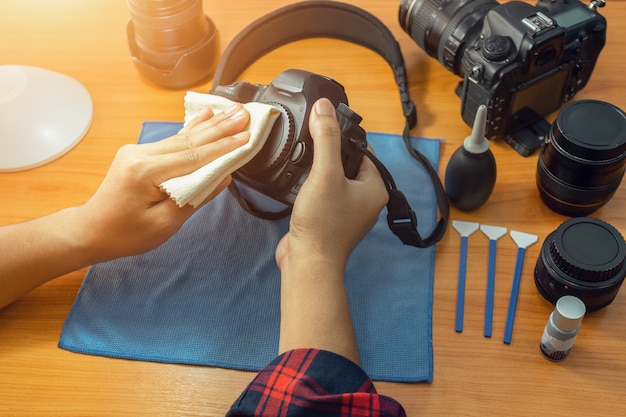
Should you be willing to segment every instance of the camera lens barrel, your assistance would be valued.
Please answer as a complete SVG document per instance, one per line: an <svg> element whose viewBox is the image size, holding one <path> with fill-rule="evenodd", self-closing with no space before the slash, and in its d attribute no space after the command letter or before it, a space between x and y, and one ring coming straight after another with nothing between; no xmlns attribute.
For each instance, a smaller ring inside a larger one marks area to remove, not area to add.
<svg viewBox="0 0 626 417"><path fill-rule="evenodd" d="M622 110L609 103L593 100L582 100L570 104L563 108L550 128L547 142L541 149L538 161L536 179L541 198L548 207L561 214L571 216L582 216L593 212L609 201L619 186L624 175L626 163L626 116Z"/></svg>
<svg viewBox="0 0 626 417"><path fill-rule="evenodd" d="M598 219L587 217L577 217L564 222L554 231L545 240L535 267L534 278L536 286L541 295L553 304L562 296L571 295L581 299L589 311L596 310L606 306L612 302L617 294L626 275L626 244L620 232L609 224Z"/></svg>
<svg viewBox="0 0 626 417"><path fill-rule="evenodd" d="M439 0L402 0L399 10L399 22L404 31L430 56L437 59L448 70L463 77L462 69L460 63L465 44L478 36L482 20L487 12L500 4L495 0L469 0L461 1Z"/></svg>
<svg viewBox="0 0 626 417"><path fill-rule="evenodd" d="M204 16L201 1L197 0L178 1L146 0L141 1L133 0L128 0L128 4L135 27L137 45L142 49L144 59L159 68L169 68L174 66L182 54L188 49L200 42L209 31L208 23Z"/></svg>
<svg viewBox="0 0 626 417"><path fill-rule="evenodd" d="M131 18L127 25L127 36L132 58L141 74L152 81L165 87L182 88L190 86L205 79L213 72L219 56L219 37L215 25L203 12L202 0L127 0Z"/></svg>

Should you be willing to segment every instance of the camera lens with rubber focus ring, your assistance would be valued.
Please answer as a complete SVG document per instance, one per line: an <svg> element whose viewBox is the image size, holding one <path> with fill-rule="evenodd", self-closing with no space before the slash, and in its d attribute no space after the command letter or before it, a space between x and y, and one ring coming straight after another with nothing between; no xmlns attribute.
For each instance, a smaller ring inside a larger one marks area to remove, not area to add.
<svg viewBox="0 0 626 417"><path fill-rule="evenodd" d="M555 121L550 127L547 143L542 147L538 160L536 179L541 198L548 207L558 213L572 217L590 214L608 202L618 188L624 175L626 163L626 114L620 109L609 103L593 100L582 100L568 105L559 112Z"/></svg>
<svg viewBox="0 0 626 417"><path fill-rule="evenodd" d="M564 222L554 231L545 240L535 267L534 278L536 286L541 295L553 304L562 296L571 295L581 299L585 304L588 311L596 310L606 306L614 300L626 275L626 244L620 232L609 224L598 219L587 217L577 217Z"/></svg>

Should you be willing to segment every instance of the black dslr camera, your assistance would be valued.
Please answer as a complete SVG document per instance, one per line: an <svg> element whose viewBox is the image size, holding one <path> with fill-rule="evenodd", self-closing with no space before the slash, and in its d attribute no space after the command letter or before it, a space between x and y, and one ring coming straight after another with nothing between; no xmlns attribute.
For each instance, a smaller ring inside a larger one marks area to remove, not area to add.
<svg viewBox="0 0 626 417"><path fill-rule="evenodd" d="M247 82L237 82L227 86L218 86L212 93L239 102L258 102L270 104L280 111L280 115L273 127L262 149L253 159L234 173L233 177L254 189L278 201L291 206L310 171L313 159L313 142L308 130L308 123L311 106L319 99L324 97L329 99L335 107L341 130L342 161L346 177L353 179L357 175L363 155L362 149L367 148L366 133L359 125L362 118L347 106L348 102L343 86L332 79L305 71L291 69L279 74L270 85L251 84Z"/></svg>
<svg viewBox="0 0 626 417"><path fill-rule="evenodd" d="M589 7L576 0L539 0L536 5L515 1L500 4L494 0L402 0L399 12L400 25L427 54L438 59L445 68L464 78L455 91L461 99L461 115L466 124L472 127L478 107L484 103L488 109L486 136L490 139L503 138L521 154L527 156L543 144L549 125L543 118L571 99L587 83L606 38L606 20L595 9L604 5L604 0L592 0Z"/></svg>

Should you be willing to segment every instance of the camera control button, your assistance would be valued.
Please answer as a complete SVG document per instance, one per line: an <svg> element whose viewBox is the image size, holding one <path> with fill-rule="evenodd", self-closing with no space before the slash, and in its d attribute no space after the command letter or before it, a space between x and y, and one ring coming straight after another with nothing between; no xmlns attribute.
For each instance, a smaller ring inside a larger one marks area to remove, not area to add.
<svg viewBox="0 0 626 417"><path fill-rule="evenodd" d="M511 40L509 37L498 35L493 35L484 40L482 47L482 54L485 59L492 62L499 62L503 61L509 57L513 49L513 45Z"/></svg>
<svg viewBox="0 0 626 417"><path fill-rule="evenodd" d="M306 164L308 159L307 154L308 154L306 145L304 142L298 141L295 145L292 153L290 157L290 161L294 164Z"/></svg>

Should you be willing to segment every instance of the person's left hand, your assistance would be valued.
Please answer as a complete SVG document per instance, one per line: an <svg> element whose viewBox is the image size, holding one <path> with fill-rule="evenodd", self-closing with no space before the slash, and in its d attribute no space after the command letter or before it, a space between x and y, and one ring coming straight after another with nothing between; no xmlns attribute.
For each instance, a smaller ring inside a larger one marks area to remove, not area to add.
<svg viewBox="0 0 626 417"><path fill-rule="evenodd" d="M249 132L243 131L249 121L249 115L241 104L237 104L214 117L211 109L207 108L176 135L155 143L126 145L119 149L104 180L90 200L80 207L76 225L78 234L91 253L94 261L101 261L145 252L158 246L172 236L196 210L190 206L179 207L159 187L163 181L192 172L213 160L245 144L249 139ZM203 204L207 202L224 189L230 181L228 176Z"/></svg>

